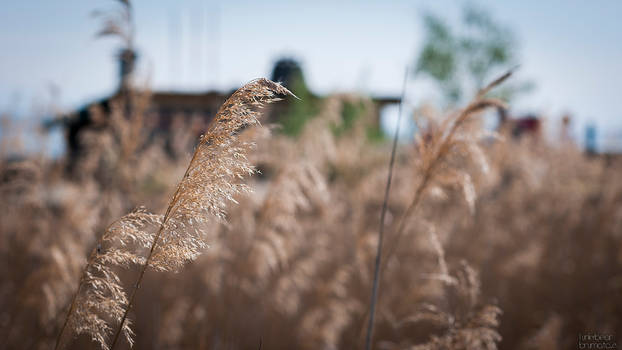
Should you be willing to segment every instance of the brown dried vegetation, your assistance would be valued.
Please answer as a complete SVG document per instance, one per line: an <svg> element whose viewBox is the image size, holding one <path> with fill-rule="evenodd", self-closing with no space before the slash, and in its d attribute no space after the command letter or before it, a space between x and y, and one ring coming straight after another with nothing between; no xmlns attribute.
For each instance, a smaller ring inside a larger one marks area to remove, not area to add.
<svg viewBox="0 0 622 350"><path fill-rule="evenodd" d="M255 80L226 101L191 156L180 145L177 158L164 151L162 141L147 141L148 128L140 118L149 95L133 95L131 114L120 104L108 125L90 135L90 150L83 154L69 176L59 163L39 157L0 165L0 253L2 257L0 295L0 342L8 349L50 349L59 337L61 347L79 349L111 346L118 329L126 336L115 347L126 347L134 330L134 348L203 349L261 348L270 349L361 349L369 306L378 227L390 152L387 145L365 141L365 127L372 116L373 105L363 98L349 95L329 96L298 138L268 134L270 126L259 127L256 119L259 106L289 92L267 80ZM568 348L575 346L577 334L589 330L622 335L622 253L622 185L617 164L586 157L571 146L554 147L530 136L514 141L503 129L497 134L483 131L479 116L483 107L500 104L483 94L463 110L440 115L429 108L415 112L420 130L414 143L399 146L386 222L386 245L373 344L374 349L501 349ZM340 112L348 102L367 106L352 127L337 135L330 128L343 122ZM188 136L177 130L171 143L185 144ZM261 176L246 177L255 172L253 163L263 170Z"/></svg>

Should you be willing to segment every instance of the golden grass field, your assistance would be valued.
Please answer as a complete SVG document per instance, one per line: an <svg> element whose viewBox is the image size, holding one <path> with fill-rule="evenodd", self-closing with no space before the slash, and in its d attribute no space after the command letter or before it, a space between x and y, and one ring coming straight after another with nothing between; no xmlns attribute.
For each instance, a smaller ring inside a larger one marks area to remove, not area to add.
<svg viewBox="0 0 622 350"><path fill-rule="evenodd" d="M289 92L268 80L255 80L234 94L223 106L199 141L181 122L166 139L150 139L143 115L149 104L148 93L130 92L110 116L106 127L83 134L86 151L79 159L50 159L36 154L20 160L0 162L0 277L0 344L7 349L52 349L127 348L131 338L135 349L363 349L370 307L379 228L392 141L370 141L365 133L374 116L373 104L362 96L342 94L325 97L318 112L296 138L283 135L275 125L261 122L261 106ZM401 143L397 147L390 194L386 207L383 248L372 346L378 349L575 349L580 333L622 334L622 164L597 156L588 157L572 143L552 145L536 134L514 139L509 130L485 131L480 116L489 107L501 107L502 102L487 97L486 91L459 110L437 111L429 106L414 112L420 128L413 143ZM341 133L334 132L343 122L342 111L347 102L365 106L356 121Z"/></svg>

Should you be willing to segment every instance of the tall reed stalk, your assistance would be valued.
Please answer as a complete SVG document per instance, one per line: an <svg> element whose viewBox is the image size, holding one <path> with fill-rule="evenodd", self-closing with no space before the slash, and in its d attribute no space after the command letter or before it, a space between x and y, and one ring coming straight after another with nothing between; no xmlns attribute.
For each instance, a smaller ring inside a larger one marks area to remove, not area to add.
<svg viewBox="0 0 622 350"><path fill-rule="evenodd" d="M513 71L509 71L479 91L474 100L467 105L458 115L448 129L441 129L438 143L422 154L424 162L422 179L416 187L413 198L399 220L391 245L383 258L384 221L388 204L393 169L398 138L399 125L406 86L406 75L399 109L398 124L394 136L386 188L381 214L377 251L375 260L374 273L368 323L365 344L365 349L370 350L372 346L375 317L381 273L385 269L386 265L399 243L406 227L407 220L413 213L422 200L425 190L433 179L437 168L451 152L456 133L459 129L470 116L490 106L504 107L503 103L496 99L484 97L488 92L511 76Z"/></svg>
<svg viewBox="0 0 622 350"><path fill-rule="evenodd" d="M376 307L380 274L380 269L382 258L382 254L384 234L384 225L391 185L394 165L400 130L403 106L404 102L409 71L408 66L405 71L401 97L399 106L397 123L393 139L392 148L384 197L379 227L377 249L375 261L374 276L373 281L368 324L365 343L365 349L370 350L372 342Z"/></svg>
<svg viewBox="0 0 622 350"><path fill-rule="evenodd" d="M382 271L386 267L386 263L390 257L394 254L395 249L398 247L405 230L408 218L412 216L415 210L422 200L425 190L433 179L437 168L450 153L454 144L454 138L459 129L469 117L489 107L494 107L507 108L502 101L492 98L487 98L484 96L495 87L501 84L513 74L513 70L510 70L480 90L477 94L475 99L471 102L458 114L447 133L442 137L440 142L437 147L432 149L431 156L428 156L424 166L422 179L417 186L412 199L407 208L400 217L393 239L391 246L387 252L385 261L382 266Z"/></svg>
<svg viewBox="0 0 622 350"><path fill-rule="evenodd" d="M158 216L141 212L120 220L119 224L108 230L97 249L89 260L77 292L57 341L58 349L65 329L69 324L78 333L87 333L105 349L109 349L106 339L112 329L104 319L113 319L116 323L110 348L114 348L123 332L131 346L132 333L127 317L135 302L138 290L143 282L146 271L149 267L162 271L178 270L187 262L195 259L207 245L205 227L208 215L218 220L224 220L227 201L235 202L234 195L248 191L248 187L239 180L256 171L246 158L247 152L255 145L251 142L238 140L238 136L243 129L258 124L259 108L266 104L279 100L279 96L294 95L282 86L266 79L257 79L240 88L223 104L200 140L189 164L171 199L164 215ZM124 266L137 263L141 267L128 299L120 285L119 279L110 266ZM136 245L149 249L145 256L134 250ZM149 233L148 229L154 226L158 228L155 234Z"/></svg>

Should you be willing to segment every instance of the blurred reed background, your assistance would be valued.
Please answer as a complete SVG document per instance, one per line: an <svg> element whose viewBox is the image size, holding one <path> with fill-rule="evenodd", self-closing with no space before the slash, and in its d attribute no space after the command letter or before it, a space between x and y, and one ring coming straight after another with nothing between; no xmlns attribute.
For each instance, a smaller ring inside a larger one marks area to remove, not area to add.
<svg viewBox="0 0 622 350"><path fill-rule="evenodd" d="M44 103L35 103L28 119L19 108L7 108L2 117L0 151L0 343L5 349L100 348L179 349L356 349L368 346L374 349L565 349L579 346L582 333L612 336L599 343L612 345L622 332L622 160L614 137L615 122L588 123L570 111L548 120L544 115L560 106L524 114L531 95L550 86L518 67L511 76L502 74L523 62L518 37L512 27L479 4L447 3L447 12L419 11L421 43L415 53L389 69L401 72L409 65L407 77L388 74L397 86L406 78L406 91L355 85L320 93L312 85L325 74L330 82L339 70L307 74L299 57L287 55L275 59L271 68L253 71L240 85L215 83L204 89L187 84L162 88L156 76L167 67L149 66L142 51L139 21L145 2L103 1L88 21L97 37L109 37L118 74L111 93L69 108L57 100L66 83L59 82ZM168 76L224 76L226 64L199 46L200 55L168 67ZM210 21L170 15L170 33L201 28L201 32L219 33L221 5L210 9ZM239 30L268 48L280 39L262 35L261 22L241 14L242 20L254 24ZM384 197L398 110L403 121L394 159L389 197ZM373 337L367 337L375 267L379 270L377 302L373 320ZM255 60L253 48L237 48L237 64ZM377 265L378 232L384 207L382 258ZM94 86L101 86L99 67L92 66ZM18 29L1 37L26 41ZM370 5L335 5L356 12ZM614 100L600 109L614 116ZM174 40L167 57L176 57ZM614 80L620 63L607 79ZM351 32L352 42L363 40ZM211 43L208 48L231 46Z"/></svg>

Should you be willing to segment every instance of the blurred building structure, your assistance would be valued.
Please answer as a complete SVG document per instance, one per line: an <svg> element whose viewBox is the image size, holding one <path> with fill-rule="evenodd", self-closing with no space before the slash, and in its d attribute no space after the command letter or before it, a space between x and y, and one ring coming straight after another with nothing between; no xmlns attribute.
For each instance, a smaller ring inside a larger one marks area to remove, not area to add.
<svg viewBox="0 0 622 350"><path fill-rule="evenodd" d="M542 127L540 118L534 114L530 114L519 116L510 116L509 111L504 108L497 108L498 124L498 130L505 129L510 130L511 133L516 139L526 135L532 135L536 137L541 137Z"/></svg>
<svg viewBox="0 0 622 350"><path fill-rule="evenodd" d="M170 133L172 127L180 125L174 120L183 119L188 121L187 125L193 125L198 136L203 132L222 104L236 90L224 91L189 92L169 91L161 91L141 92L131 89L130 84L137 57L135 53L125 50L119 54L119 85L117 91L112 95L90 103L73 112L60 116L48 125L60 125L64 127L68 154L70 158L78 156L83 148L81 139L81 135L87 130L96 130L108 127L110 116L115 107L130 99L126 98L132 94L145 94L149 96L144 113L144 121L146 126L152 128L153 133L163 135ZM309 91L304 82L302 69L295 59L285 58L276 62L271 77L274 81L278 81L288 88L293 89L295 84L300 83L304 84L305 91ZM268 122L279 121L288 108L289 104L296 103L291 99L286 99L280 103L272 105L266 110L266 117ZM372 99L376 106L376 124L380 125L380 118L379 111L386 105L400 103L399 97L378 97ZM313 98L321 99L321 97L309 92ZM124 108L129 108L126 102Z"/></svg>

